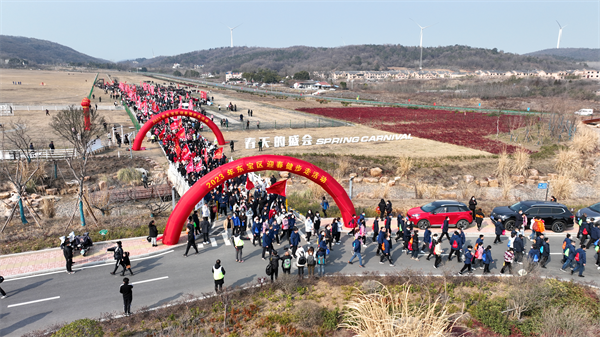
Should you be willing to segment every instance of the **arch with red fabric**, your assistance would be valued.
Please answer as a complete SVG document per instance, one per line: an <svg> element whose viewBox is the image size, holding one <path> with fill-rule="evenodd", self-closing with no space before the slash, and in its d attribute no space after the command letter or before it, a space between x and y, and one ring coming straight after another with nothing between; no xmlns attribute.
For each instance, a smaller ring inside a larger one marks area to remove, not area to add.
<svg viewBox="0 0 600 337"><path fill-rule="evenodd" d="M207 125L212 130L216 137L219 145L226 145L224 138L222 133L215 123L211 119L196 111L185 109L173 109L155 115L142 126L138 133L142 137L135 137L132 147L132 151L139 151L143 140L148 131L150 131L152 127L161 121L170 117L183 116L194 118Z"/></svg>
<svg viewBox="0 0 600 337"><path fill-rule="evenodd" d="M322 169L308 162L293 157L274 155L261 155L242 158L219 167L209 173L198 181L182 196L169 218L162 239L164 244L169 245L177 244L187 218L201 200L212 190L227 180L246 173L265 170L286 171L306 178L321 186L333 199L339 208L345 224L349 223L355 213L355 209L346 191L335 179Z"/></svg>

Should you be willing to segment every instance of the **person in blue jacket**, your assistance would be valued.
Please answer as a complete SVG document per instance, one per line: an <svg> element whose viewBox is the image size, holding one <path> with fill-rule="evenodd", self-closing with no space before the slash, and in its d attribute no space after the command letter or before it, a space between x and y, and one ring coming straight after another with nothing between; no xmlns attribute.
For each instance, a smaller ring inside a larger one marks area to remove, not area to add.
<svg viewBox="0 0 600 337"><path fill-rule="evenodd" d="M374 220L372 227L373 233L373 235L372 242L376 242L379 234L379 222L377 216Z"/></svg>
<svg viewBox="0 0 600 337"><path fill-rule="evenodd" d="M587 244L585 249L589 249L596 241L600 239L600 228L597 226L599 225L590 225L590 240Z"/></svg>
<svg viewBox="0 0 600 337"><path fill-rule="evenodd" d="M576 250L574 259L577 265L576 266L571 272L572 276L575 272L579 271L578 277L584 277L583 273L585 269L586 261L586 246L582 244L581 244L580 248Z"/></svg>
<svg viewBox="0 0 600 337"><path fill-rule="evenodd" d="M524 235L520 234L515 239L513 243L513 247L515 255L514 263L515 262L516 263L523 264L522 259L525 251L524 247L523 236Z"/></svg>
<svg viewBox="0 0 600 337"><path fill-rule="evenodd" d="M460 228L458 229L459 235L460 239L461 237L462 246L464 246L466 242L466 237L464 232L462 228Z"/></svg>
<svg viewBox="0 0 600 337"><path fill-rule="evenodd" d="M233 224L232 234L235 235L235 234L240 232L241 226L241 222L239 217L238 216L237 212L233 212L233 215L231 219Z"/></svg>
<svg viewBox="0 0 600 337"><path fill-rule="evenodd" d="M361 254L361 242L360 238L357 234L352 244L353 248L353 254L351 258L348 262L350 265L356 256L357 258L358 256L360 268L361 267L365 268L364 267Z"/></svg>
<svg viewBox="0 0 600 337"><path fill-rule="evenodd" d="M473 256L472 251L473 247L469 245L464 255L464 265L463 267L458 274L461 275L466 271L469 273L472 273L472 266Z"/></svg>
<svg viewBox="0 0 600 337"><path fill-rule="evenodd" d="M584 245L590 235L591 229L589 223L587 222L587 218L584 220L582 220L580 227L581 236L580 243L582 245Z"/></svg>
<svg viewBox="0 0 600 337"><path fill-rule="evenodd" d="M450 240L450 237L448 233L449 227L449 218L450 217L446 216L443 223L441 228L442 232L442 233L439 239L439 243L442 243L444 235Z"/></svg>
<svg viewBox="0 0 600 337"><path fill-rule="evenodd" d="M566 242L565 250L563 252L564 259L565 261L562 267L561 266L561 271L566 272L566 268L569 267L569 268L573 268L573 263L576 251L576 250L571 240L570 240Z"/></svg>
<svg viewBox="0 0 600 337"><path fill-rule="evenodd" d="M490 265L492 261L491 248L492 248L489 244L484 250L483 255L483 259L484 269L483 273L486 274L490 273Z"/></svg>
<svg viewBox="0 0 600 337"><path fill-rule="evenodd" d="M571 238L571 234L568 233L563 241L563 245L565 248L563 251L563 259L562 257L561 263L565 263L567 258L567 255L564 254L565 250L566 252L566 247L572 242Z"/></svg>
<svg viewBox="0 0 600 337"><path fill-rule="evenodd" d="M258 241L259 243L260 236L260 232L262 229L262 223L259 222L259 218L255 216L251 230L253 234L253 244L255 247Z"/></svg>
<svg viewBox="0 0 600 337"><path fill-rule="evenodd" d="M227 193L223 192L224 193L221 193L219 200L219 214L223 214L223 215L227 216L227 212L228 206L229 196L228 198Z"/></svg>
<svg viewBox="0 0 600 337"><path fill-rule="evenodd" d="M387 232L386 237L383 241L382 246L382 254L380 260L380 264L383 264L386 259L389 261L390 266L394 266L393 261L390 254L391 252L390 241L391 237L389 233L388 234Z"/></svg>
<svg viewBox="0 0 600 337"><path fill-rule="evenodd" d="M449 254L448 261L451 261L452 259L453 254L457 256L458 263L462 262L460 256L460 251L462 248L462 240L459 235L458 231L455 231L453 235L450 239L450 241L451 249Z"/></svg>
<svg viewBox="0 0 600 337"><path fill-rule="evenodd" d="M398 231L402 232L398 235L401 236L402 236L403 233L405 228L405 221L402 212L399 212L398 216L397 217L397 223Z"/></svg>
<svg viewBox="0 0 600 337"><path fill-rule="evenodd" d="M276 244L280 245L280 240L279 235L281 227L281 226L277 221L273 221L272 229L273 235L273 239L278 243Z"/></svg>
<svg viewBox="0 0 600 337"><path fill-rule="evenodd" d="M501 236L504 230L504 225L500 222L496 222L495 225L495 233L496 237L493 243L493 244L502 243Z"/></svg>
<svg viewBox="0 0 600 337"><path fill-rule="evenodd" d="M426 249L427 249L428 252L430 252L429 245L430 247L431 241L431 232L429 228L426 228L424 234L423 247L422 245L421 253L425 253Z"/></svg>
<svg viewBox="0 0 600 337"><path fill-rule="evenodd" d="M385 239L386 235L386 230L384 226L383 228L381 228L377 238L377 248L376 255L380 255L382 244Z"/></svg>
<svg viewBox="0 0 600 337"><path fill-rule="evenodd" d="M532 264L534 266L538 264L540 259L540 251L538 247L534 244L529 251L528 256L531 265Z"/></svg>
<svg viewBox="0 0 600 337"><path fill-rule="evenodd" d="M291 246L292 250L292 254L295 259L296 257L296 251L300 241L300 236L298 232L298 228L294 228L290 239Z"/></svg>
<svg viewBox="0 0 600 337"><path fill-rule="evenodd" d="M270 257L272 254L272 240L270 235L269 234L269 230L268 228L264 234L263 233L262 240L262 245L263 249L262 252L262 259L265 260L265 254L268 250Z"/></svg>

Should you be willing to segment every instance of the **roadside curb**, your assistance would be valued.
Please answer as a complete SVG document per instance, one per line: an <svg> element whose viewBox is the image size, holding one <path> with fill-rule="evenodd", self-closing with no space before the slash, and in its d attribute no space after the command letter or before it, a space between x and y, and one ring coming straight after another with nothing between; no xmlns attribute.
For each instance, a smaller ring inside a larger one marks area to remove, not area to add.
<svg viewBox="0 0 600 337"><path fill-rule="evenodd" d="M41 274L57 272L61 271L65 271L64 266L59 268L55 268L26 273L20 274L15 275L5 276L5 281L9 281L12 279L17 279L19 278L33 276ZM168 248L166 248L161 250L143 254L137 255L131 257L132 260L149 257L160 254L175 248L186 245L186 243L180 243L170 246L164 246ZM112 263L114 262L114 259L108 259L106 260L90 262L75 266L74 269L90 267L103 264ZM115 241L123 241L127 239L121 240L117 239ZM61 249L59 248L51 248L54 249ZM109 241L102 241L105 242L111 242ZM20 254L26 254L24 253L17 253Z"/></svg>

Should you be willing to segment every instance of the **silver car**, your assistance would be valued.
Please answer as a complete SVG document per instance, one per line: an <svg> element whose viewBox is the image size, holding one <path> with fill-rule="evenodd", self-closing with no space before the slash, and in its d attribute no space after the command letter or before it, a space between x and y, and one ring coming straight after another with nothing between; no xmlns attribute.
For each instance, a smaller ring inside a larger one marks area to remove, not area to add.
<svg viewBox="0 0 600 337"><path fill-rule="evenodd" d="M578 223L581 218L586 213L588 222L595 224L600 224L600 203L596 203L596 204L590 206L579 210L576 214L576 218L577 222Z"/></svg>

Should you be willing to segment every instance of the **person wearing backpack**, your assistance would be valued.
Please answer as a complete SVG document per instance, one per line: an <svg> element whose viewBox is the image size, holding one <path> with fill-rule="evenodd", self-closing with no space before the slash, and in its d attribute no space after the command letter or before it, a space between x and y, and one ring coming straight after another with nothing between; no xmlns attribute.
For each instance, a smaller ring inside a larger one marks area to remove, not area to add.
<svg viewBox="0 0 600 337"><path fill-rule="evenodd" d="M391 258L391 242L390 244L391 237L389 233L387 233L386 238L383 242L382 245L382 254L380 260L380 264L381 264L385 263L383 261L387 259L389 262L390 266L394 266L393 262Z"/></svg>
<svg viewBox="0 0 600 337"><path fill-rule="evenodd" d="M379 232L377 239L377 248L376 255L379 256L381 251L382 251L382 247L383 241L385 241L386 234L386 230L384 226Z"/></svg>
<svg viewBox="0 0 600 337"><path fill-rule="evenodd" d="M539 217L535 217L534 219L534 223L532 227L533 231L534 231L536 236L539 237L545 230L545 225L544 220L543 220Z"/></svg>
<svg viewBox="0 0 600 337"><path fill-rule="evenodd" d="M573 262L575 257L576 251L576 250L573 244L570 240L565 239L564 245L565 249L563 251L564 261L565 261L561 268L560 267L561 271L566 272L566 268L573 268Z"/></svg>
<svg viewBox="0 0 600 337"><path fill-rule="evenodd" d="M531 247L531 248L528 254L528 256L530 261L530 265L535 266L539 263L540 257L540 251L535 244Z"/></svg>
<svg viewBox="0 0 600 337"><path fill-rule="evenodd" d="M464 255L464 265L463 267L458 274L461 275L466 271L469 273L473 273L472 268L473 255L472 253L473 247L469 245Z"/></svg>
<svg viewBox="0 0 600 337"><path fill-rule="evenodd" d="M575 260L577 265L576 266L572 271L571 269L571 274L572 276L575 272L579 271L578 277L584 277L583 273L585 269L586 261L586 246L582 244L578 250L577 248L574 259Z"/></svg>
<svg viewBox="0 0 600 337"><path fill-rule="evenodd" d="M483 254L484 250L483 241L479 242L480 239L478 239L475 245L474 250L474 259L473 268L477 268L478 265L480 269L483 269Z"/></svg>
<svg viewBox="0 0 600 337"><path fill-rule="evenodd" d="M298 276L301 280L304 276L304 269L307 263L306 253L303 248L304 247L300 246L297 251L298 259L297 257L296 263L298 270Z"/></svg>
<svg viewBox="0 0 600 337"><path fill-rule="evenodd" d="M307 250L306 258L307 262L306 263L309 277L314 277L315 274L316 258L315 252L313 247L309 247L308 252Z"/></svg>
<svg viewBox="0 0 600 337"><path fill-rule="evenodd" d="M429 254L426 259L427 260L429 261L432 255L436 255L434 253L434 249L438 242L438 234L436 233L435 235L434 233L429 243Z"/></svg>
<svg viewBox="0 0 600 337"><path fill-rule="evenodd" d="M316 258L317 262L316 267L318 276L321 277L325 275L325 271L326 255L326 246L324 249L320 246L316 254Z"/></svg>
<svg viewBox="0 0 600 337"><path fill-rule="evenodd" d="M460 251L462 248L462 241L456 230L453 235L450 239L450 241L451 249L448 257L448 261L451 261L452 259L453 254L457 256L458 263L462 263L460 256Z"/></svg>
<svg viewBox="0 0 600 337"><path fill-rule="evenodd" d="M353 262L354 258L358 256L359 262L360 267L364 267L361 254L361 241L359 236L357 235L354 240L352 244L353 248L353 254L351 258L348 262L350 264L354 263Z"/></svg>
<svg viewBox="0 0 600 337"><path fill-rule="evenodd" d="M571 235L568 233L563 241L562 246L563 258L560 262L564 264L566 262L568 254L565 254L566 249L567 247L571 242Z"/></svg>
<svg viewBox="0 0 600 337"><path fill-rule="evenodd" d="M280 258L276 250L273 250L271 255L270 256L266 271L267 271L267 275L271 277L271 283L273 283L278 277L279 263Z"/></svg>
<svg viewBox="0 0 600 337"><path fill-rule="evenodd" d="M285 255L281 258L282 262L282 270L284 274L290 274L291 272L292 261L292 257L290 254L289 250L288 250L283 254Z"/></svg>
<svg viewBox="0 0 600 337"><path fill-rule="evenodd" d="M442 232L441 237L440 235L439 243L442 243L443 239L444 236L446 236L450 241L450 237L448 233L449 227L449 218L447 215L444 220L441 228Z"/></svg>
<svg viewBox="0 0 600 337"><path fill-rule="evenodd" d="M490 272L490 265L493 260L491 253L491 248L492 248L489 244L484 250L483 252L482 259L484 265L484 269L483 273L485 274L489 274Z"/></svg>
<svg viewBox="0 0 600 337"><path fill-rule="evenodd" d="M600 239L600 228L596 225L591 224L590 227L590 240L586 246L586 249L589 249L594 243ZM592 220L594 219L589 219Z"/></svg>
<svg viewBox="0 0 600 337"><path fill-rule="evenodd" d="M519 234L515 239L513 243L513 248L515 256L514 262L516 263L523 264L522 259L523 256L525 251L524 246L523 238L523 234Z"/></svg>
<svg viewBox="0 0 600 337"><path fill-rule="evenodd" d="M509 247L504 254L504 263L502 268L501 269L500 273L504 273L506 268L508 268L509 273L512 274L512 265L514 257L514 253L512 248Z"/></svg>
<svg viewBox="0 0 600 337"><path fill-rule="evenodd" d="M582 221L580 225L580 229L581 235L580 244L582 245L586 244L587 239L590 234L590 226L586 218L586 221Z"/></svg>

